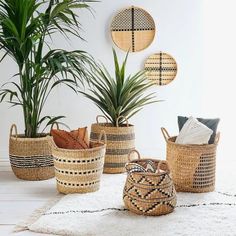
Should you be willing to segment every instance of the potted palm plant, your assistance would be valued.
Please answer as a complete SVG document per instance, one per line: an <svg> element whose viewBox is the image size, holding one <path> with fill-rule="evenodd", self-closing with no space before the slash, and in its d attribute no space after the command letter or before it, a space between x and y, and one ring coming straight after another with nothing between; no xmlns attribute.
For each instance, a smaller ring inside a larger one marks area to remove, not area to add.
<svg viewBox="0 0 236 236"><path fill-rule="evenodd" d="M115 68L115 79L104 66L96 65L92 80L90 80L89 91L82 92L85 96L94 102L103 114L103 118L107 121L104 123L100 123L98 119L102 116L97 116L97 123L92 124L90 137L92 141L97 141L101 130L105 130L107 137L107 146L105 159L104 172L107 173L120 173L125 172L125 165L128 160L128 155L131 150L135 149L135 134L133 125L129 124L128 120L138 112L145 106L151 103L158 102L153 98L155 97L153 93L149 93L145 95L148 89L154 85L147 80L145 75L145 71L141 71L133 75L126 77L125 72L128 55L128 52L125 59L121 66L119 64L116 52L113 48L113 53Z"/></svg>
<svg viewBox="0 0 236 236"><path fill-rule="evenodd" d="M14 81L4 84L0 92L0 101L5 100L15 106L21 106L23 113L25 130L23 134L17 134L16 124L11 127L9 147L10 160L13 171L18 178L29 180L39 180L51 178L54 174L53 161L50 148L44 133L40 133L40 129L43 125L46 127L59 120L62 116L53 117L49 115L43 116L43 109L52 90L59 85L65 85L76 91L75 86L90 76L89 68L93 63L92 59L85 51L68 51L61 49L53 49L50 47L53 34L59 33L68 38L68 35L73 35L81 38L79 32L80 27L78 20L77 9L86 8L90 7L85 3L93 1L69 0L22 0L18 1L14 0L0 0L0 49L5 52L1 60L8 56L15 60L19 72L15 76Z"/></svg>

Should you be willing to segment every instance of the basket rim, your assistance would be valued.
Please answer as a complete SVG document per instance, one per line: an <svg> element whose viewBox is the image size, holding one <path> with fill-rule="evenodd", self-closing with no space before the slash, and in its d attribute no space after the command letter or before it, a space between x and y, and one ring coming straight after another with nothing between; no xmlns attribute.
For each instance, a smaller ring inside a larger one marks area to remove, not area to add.
<svg viewBox="0 0 236 236"><path fill-rule="evenodd" d="M47 135L48 137L49 133L39 133L40 136L41 134L41 136L33 138L27 137L25 137L25 134L18 134L17 136L13 135L10 135L10 139L18 140L19 139L21 141L30 141L28 142L32 141L30 142L34 141L47 140Z"/></svg>
<svg viewBox="0 0 236 236"><path fill-rule="evenodd" d="M143 175L141 176L145 175L148 176L157 177L168 174L169 175L170 173L168 171L162 170L162 172L160 173L143 172L133 172L129 174L132 175L130 174L135 175L133 174L137 175ZM155 162L159 162L163 160L148 158L143 158L141 159L137 159L133 160L130 162L128 163L135 163L139 162L143 160L143 161L150 160Z"/></svg>
<svg viewBox="0 0 236 236"><path fill-rule="evenodd" d="M99 145L98 147L83 149L68 149L57 147L54 141L52 136L47 136L48 139L52 139L51 140L54 144L56 146L51 147L55 150L63 152L75 153L82 152L90 152L99 151L103 149L106 149L106 144L97 142L90 141L90 143L98 144Z"/></svg>
<svg viewBox="0 0 236 236"><path fill-rule="evenodd" d="M184 148L189 147L190 149L190 147L194 148L198 148L203 147L201 148L205 147L203 148L209 147L207 148L213 147L217 147L218 145L217 143L207 144L179 144L172 141L170 140L178 137L176 136L172 136L168 138L167 143L171 143L169 144L174 145L181 147L186 147Z"/></svg>
<svg viewBox="0 0 236 236"><path fill-rule="evenodd" d="M106 128L110 128L114 129L112 128L117 129L127 129L132 128L135 126L132 124L128 124L128 126L124 125L125 126L118 126L120 127L114 126L112 123L108 122L110 123L102 122L100 123L93 123L92 126L100 126L104 128L104 127Z"/></svg>

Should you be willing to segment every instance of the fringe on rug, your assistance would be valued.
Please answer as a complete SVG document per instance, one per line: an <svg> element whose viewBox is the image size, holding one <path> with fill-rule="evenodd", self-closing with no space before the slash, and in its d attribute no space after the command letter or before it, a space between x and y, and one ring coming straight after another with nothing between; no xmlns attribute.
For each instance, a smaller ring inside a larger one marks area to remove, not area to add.
<svg viewBox="0 0 236 236"><path fill-rule="evenodd" d="M22 231L29 230L29 226L31 225L39 219L42 215L43 214L53 207L56 203L60 201L60 199L64 196L59 194L56 196L57 197L50 200L44 205L41 207L37 209L27 218L21 222L20 222L14 227L13 232L18 232Z"/></svg>

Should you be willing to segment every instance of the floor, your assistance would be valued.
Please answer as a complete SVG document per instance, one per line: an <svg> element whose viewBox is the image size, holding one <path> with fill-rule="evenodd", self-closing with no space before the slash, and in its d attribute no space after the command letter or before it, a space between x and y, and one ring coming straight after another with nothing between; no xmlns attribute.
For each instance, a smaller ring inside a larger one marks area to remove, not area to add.
<svg viewBox="0 0 236 236"><path fill-rule="evenodd" d="M35 182L31 181L25 181L17 179L12 172L8 171L1 171L0 174L0 236L6 236L10 235L15 236L42 235L44 234L37 234L28 232L18 233L12 233L14 226L22 220L26 218L36 209L44 205L48 200L52 198L58 194L55 187L55 179L44 181Z"/></svg>
<svg viewBox="0 0 236 236"><path fill-rule="evenodd" d="M53 198L58 194L55 186L56 184L54 179L43 181L34 182L30 181L25 181L17 179L11 171L3 170L0 169L0 236L30 236L45 235L43 234L38 234L27 231L19 233L14 233L12 232L15 225L20 221L26 219L35 209L39 208L44 205L47 201ZM231 155L230 151L227 153L221 149L218 153L217 162L217 179L216 188L217 190L232 193L232 188L235 184L235 172L236 162L235 155Z"/></svg>

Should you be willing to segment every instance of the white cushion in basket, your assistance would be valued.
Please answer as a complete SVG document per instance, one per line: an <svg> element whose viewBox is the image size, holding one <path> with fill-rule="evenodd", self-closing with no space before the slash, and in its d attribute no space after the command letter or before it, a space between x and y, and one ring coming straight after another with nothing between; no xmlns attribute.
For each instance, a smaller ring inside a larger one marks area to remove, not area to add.
<svg viewBox="0 0 236 236"><path fill-rule="evenodd" d="M178 144L207 144L213 132L213 131L203 124L196 119L192 117L190 117L184 125L175 141Z"/></svg>

